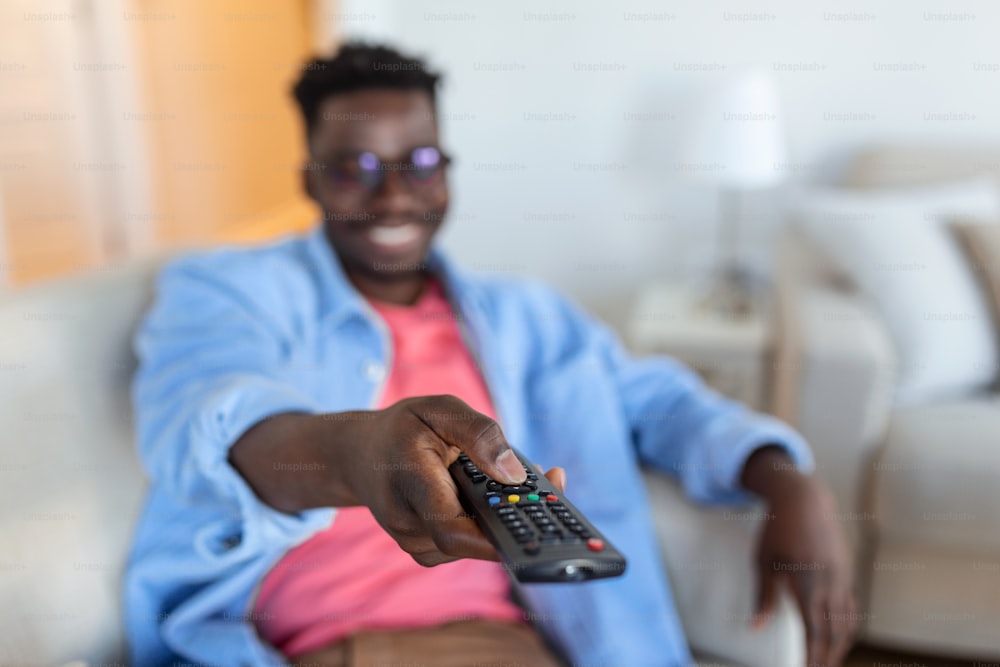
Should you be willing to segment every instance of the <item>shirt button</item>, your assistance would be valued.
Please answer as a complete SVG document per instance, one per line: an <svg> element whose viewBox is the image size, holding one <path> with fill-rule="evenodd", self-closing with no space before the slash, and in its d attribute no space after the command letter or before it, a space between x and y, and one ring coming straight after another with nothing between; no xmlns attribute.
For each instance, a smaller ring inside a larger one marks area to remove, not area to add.
<svg viewBox="0 0 1000 667"><path fill-rule="evenodd" d="M364 376L371 381L381 381L385 375L385 366L380 362L372 360L365 363L363 369Z"/></svg>

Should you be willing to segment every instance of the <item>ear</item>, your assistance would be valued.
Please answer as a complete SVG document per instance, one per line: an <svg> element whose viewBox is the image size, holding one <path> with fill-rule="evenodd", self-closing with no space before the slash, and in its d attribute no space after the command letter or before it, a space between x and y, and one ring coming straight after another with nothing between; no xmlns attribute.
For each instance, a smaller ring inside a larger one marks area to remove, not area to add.
<svg viewBox="0 0 1000 667"><path fill-rule="evenodd" d="M315 182L313 176L313 170L309 168L310 166L307 162L302 169L302 186L304 191L308 197L318 204L320 204L317 192L315 190Z"/></svg>

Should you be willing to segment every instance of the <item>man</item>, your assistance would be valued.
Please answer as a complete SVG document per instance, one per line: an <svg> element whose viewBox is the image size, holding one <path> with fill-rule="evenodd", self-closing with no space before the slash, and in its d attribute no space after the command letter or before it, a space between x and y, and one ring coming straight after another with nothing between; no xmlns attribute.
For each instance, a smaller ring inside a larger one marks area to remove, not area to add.
<svg viewBox="0 0 1000 667"><path fill-rule="evenodd" d="M642 462L679 478L690 497L705 503L738 503L762 495L772 516L760 537L758 617L767 619L781 579L790 583L806 622L810 664L837 664L848 646L853 606L851 568L829 493L811 475L810 451L790 428L706 390L691 372L667 358L631 359L611 331L549 288L532 281L466 275L432 244L448 208L447 157L439 143L435 101L436 78L421 62L387 48L348 44L333 59L310 62L294 91L304 116L310 158L304 186L325 214L323 224L307 235L249 249L224 249L182 259L162 271L157 301L136 337L141 364L134 387L140 451L153 485L135 540L127 581L128 616L135 664L274 665L290 660L312 665L468 664L686 665L690 658L662 571L638 466ZM552 469L546 475L561 490L569 479L570 497L630 560L626 576L601 582L512 588L490 544L463 511L446 467L463 451L488 475L511 484L524 479L507 443Z"/></svg>

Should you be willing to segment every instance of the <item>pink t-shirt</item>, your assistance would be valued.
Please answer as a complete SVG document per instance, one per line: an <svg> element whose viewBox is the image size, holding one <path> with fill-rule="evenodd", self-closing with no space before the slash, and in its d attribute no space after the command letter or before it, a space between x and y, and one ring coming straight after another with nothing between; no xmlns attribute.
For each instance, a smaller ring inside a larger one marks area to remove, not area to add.
<svg viewBox="0 0 1000 667"><path fill-rule="evenodd" d="M252 616L262 637L291 658L310 652L361 629L421 627L476 617L524 622L523 612L510 598L510 581L499 563L466 559L427 568L416 563L380 526L366 507L339 508L331 526L288 552L264 577ZM476 410L495 418L486 387L461 337L457 321L439 283L432 278L414 306L406 306L370 301L391 330L394 353L391 371L378 407L383 408L407 397L446 393L458 396Z"/></svg>

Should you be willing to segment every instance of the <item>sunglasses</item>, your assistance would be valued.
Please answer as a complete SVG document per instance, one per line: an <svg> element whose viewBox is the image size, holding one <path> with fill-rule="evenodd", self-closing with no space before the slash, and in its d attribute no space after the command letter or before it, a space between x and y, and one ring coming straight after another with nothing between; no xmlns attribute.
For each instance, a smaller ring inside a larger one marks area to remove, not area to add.
<svg viewBox="0 0 1000 667"><path fill-rule="evenodd" d="M395 172L401 175L411 190L437 182L444 170L451 163L451 158L435 146L421 146L411 150L405 159L394 161L383 160L370 151L343 154L323 163L324 178L337 190L347 193L374 193L382 187L388 172Z"/></svg>

